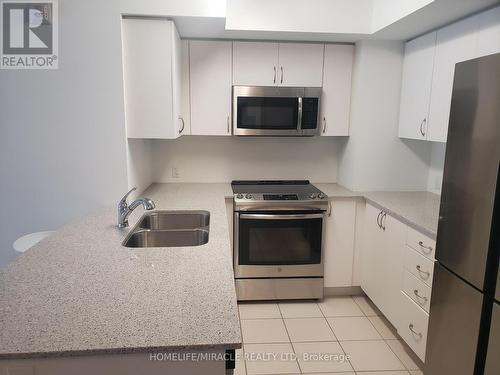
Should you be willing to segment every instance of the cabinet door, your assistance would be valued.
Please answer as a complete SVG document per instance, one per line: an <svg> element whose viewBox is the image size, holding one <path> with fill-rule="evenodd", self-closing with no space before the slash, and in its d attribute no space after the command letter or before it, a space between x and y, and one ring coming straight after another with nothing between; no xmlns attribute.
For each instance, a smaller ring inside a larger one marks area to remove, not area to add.
<svg viewBox="0 0 500 375"><path fill-rule="evenodd" d="M405 244L406 226L389 215L378 215L382 211L368 204L367 203L366 208L365 236L362 257L362 282L361 287L370 298L389 320L394 325L399 322L401 311L399 304L399 295L402 283L403 265L403 251ZM382 228L378 227L377 220L383 224Z"/></svg>
<svg viewBox="0 0 500 375"><path fill-rule="evenodd" d="M177 124L174 120L174 82L176 78L173 72L174 37L175 27L172 21L145 19L123 19L122 27L125 110L127 137L132 138L173 138L177 136L176 128Z"/></svg>
<svg viewBox="0 0 500 375"><path fill-rule="evenodd" d="M361 256L361 286L363 290L374 303L379 306L384 302L384 293L382 280L380 275L384 272L383 239L383 232L378 224L381 214L381 210L371 205L366 204L363 243L364 244Z"/></svg>
<svg viewBox="0 0 500 375"><path fill-rule="evenodd" d="M428 126L428 139L432 141L446 142L447 138L448 126L451 103L452 90L455 68L455 64L459 62L474 58L477 50L477 33L479 25L479 20L478 16L474 16L439 30L437 34L436 52L434 65Z"/></svg>
<svg viewBox="0 0 500 375"><path fill-rule="evenodd" d="M323 88L321 100L321 135L326 136L349 136L349 131L350 110L352 77L352 69L354 54L354 45L342 45L326 44L324 54Z"/></svg>
<svg viewBox="0 0 500 375"><path fill-rule="evenodd" d="M478 47L478 56L483 56L498 53L500 53L500 6L479 15Z"/></svg>
<svg viewBox="0 0 500 375"><path fill-rule="evenodd" d="M399 123L399 137L403 138L418 139L427 139L426 132L430 101L436 39L436 33L434 32L411 41L406 44L405 49L401 95Z"/></svg>
<svg viewBox="0 0 500 375"><path fill-rule="evenodd" d="M273 86L277 84L278 76L278 43L254 42L233 42L233 85L240 85L265 86Z"/></svg>
<svg viewBox="0 0 500 375"><path fill-rule="evenodd" d="M191 106L191 135L231 135L230 123L231 97L231 70L232 43L224 41L190 41L190 84Z"/></svg>
<svg viewBox="0 0 500 375"><path fill-rule="evenodd" d="M345 287L352 286L354 251L354 247L356 204L355 200L351 199L336 199L330 201L331 207L330 215L326 219L324 242L324 287Z"/></svg>
<svg viewBox="0 0 500 375"><path fill-rule="evenodd" d="M279 43L279 76L278 84L283 86L314 87L321 87L323 80L323 60L324 44L288 43Z"/></svg>
<svg viewBox="0 0 500 375"><path fill-rule="evenodd" d="M404 263L403 257L404 253L407 226L391 216L387 214L381 218L382 224L384 229L383 234L382 246L379 250L383 261L382 273L378 276L381 281L381 285L383 292L383 298L382 303L379 308L391 323L396 326L400 319L401 313L401 309L399 301L400 291L402 286Z"/></svg>

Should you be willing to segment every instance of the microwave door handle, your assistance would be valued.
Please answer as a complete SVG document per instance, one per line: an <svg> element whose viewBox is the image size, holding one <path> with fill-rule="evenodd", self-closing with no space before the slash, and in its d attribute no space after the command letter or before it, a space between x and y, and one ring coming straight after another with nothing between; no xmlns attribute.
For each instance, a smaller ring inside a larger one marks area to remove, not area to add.
<svg viewBox="0 0 500 375"><path fill-rule="evenodd" d="M281 220L298 219L296 220L303 219L310 219L323 218L325 214L319 214L240 214L239 217L241 219L247 219L270 220Z"/></svg>
<svg viewBox="0 0 500 375"><path fill-rule="evenodd" d="M303 99L302 97L298 97L298 116L297 127L297 131L300 132L302 127L302 123L303 107Z"/></svg>

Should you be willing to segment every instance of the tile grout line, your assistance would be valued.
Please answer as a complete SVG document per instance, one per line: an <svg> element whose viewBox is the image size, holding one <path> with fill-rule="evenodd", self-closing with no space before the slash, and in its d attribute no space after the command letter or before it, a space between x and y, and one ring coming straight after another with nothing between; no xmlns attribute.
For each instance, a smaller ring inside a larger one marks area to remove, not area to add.
<svg viewBox="0 0 500 375"><path fill-rule="evenodd" d="M241 321L243 320L241 317L239 305L237 300L237 303L238 315L240 322L240 330L242 341L242 352L243 356L242 361L243 359L243 364L245 371L245 375L248 375L248 371L246 362L245 357L245 352L244 347L245 343L243 337L242 326Z"/></svg>
<svg viewBox="0 0 500 375"><path fill-rule="evenodd" d="M281 308L279 303L277 303L278 310L280 313L283 323L284 327L285 325L285 330L287 334L290 344L290 345L295 356L295 360L297 364L300 374L303 374L303 372L299 362L298 359L297 353L295 352L295 348L293 344L289 333L286 324L285 320L282 313Z"/></svg>
<svg viewBox="0 0 500 375"><path fill-rule="evenodd" d="M371 315L370 316L366 314L366 312L362 309L360 305L352 295L351 297L354 302L360 309L373 327L379 334L384 342L390 350L396 357L403 366L408 373L410 375L409 370L405 364L392 348L387 342L390 339L385 339L382 335L382 333L378 330L377 329L373 323L369 318ZM380 315L373 315L375 316L380 318ZM369 298L366 295L365 298Z"/></svg>

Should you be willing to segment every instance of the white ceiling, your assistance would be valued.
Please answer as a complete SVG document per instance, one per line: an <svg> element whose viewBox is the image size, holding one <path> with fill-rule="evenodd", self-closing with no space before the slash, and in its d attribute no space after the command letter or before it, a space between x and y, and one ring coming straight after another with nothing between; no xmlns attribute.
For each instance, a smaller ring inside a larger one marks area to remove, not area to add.
<svg viewBox="0 0 500 375"><path fill-rule="evenodd" d="M462 18L499 4L500 0L306 0L227 0L225 17L205 17L173 16L182 38L239 39L254 39L343 42L354 42L365 39L408 40L431 30L438 28Z"/></svg>

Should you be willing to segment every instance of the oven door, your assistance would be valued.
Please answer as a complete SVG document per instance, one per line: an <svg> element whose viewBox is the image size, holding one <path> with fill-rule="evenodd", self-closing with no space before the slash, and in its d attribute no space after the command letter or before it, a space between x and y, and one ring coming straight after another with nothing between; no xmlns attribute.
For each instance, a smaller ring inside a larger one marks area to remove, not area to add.
<svg viewBox="0 0 500 375"><path fill-rule="evenodd" d="M316 212L305 212L297 213L283 212L275 213L268 211L264 212L235 212L235 255L235 278L305 277L323 277L322 251L323 239L323 224L324 214Z"/></svg>

